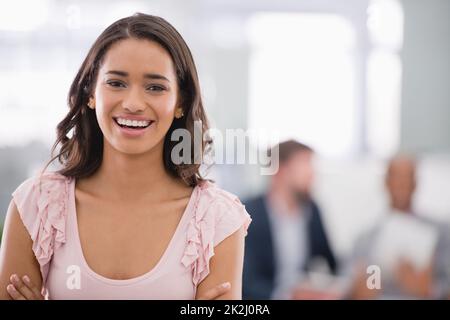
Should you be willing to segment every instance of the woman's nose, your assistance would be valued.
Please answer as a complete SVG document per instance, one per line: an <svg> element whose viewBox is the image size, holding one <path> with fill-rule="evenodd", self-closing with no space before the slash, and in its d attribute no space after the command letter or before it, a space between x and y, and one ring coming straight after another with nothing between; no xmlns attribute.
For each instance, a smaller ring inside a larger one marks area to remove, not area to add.
<svg viewBox="0 0 450 320"><path fill-rule="evenodd" d="M129 111L130 112L136 112L143 111L145 108L145 102L141 92L140 93L140 88L136 87L134 87L129 90L123 102L123 108Z"/></svg>

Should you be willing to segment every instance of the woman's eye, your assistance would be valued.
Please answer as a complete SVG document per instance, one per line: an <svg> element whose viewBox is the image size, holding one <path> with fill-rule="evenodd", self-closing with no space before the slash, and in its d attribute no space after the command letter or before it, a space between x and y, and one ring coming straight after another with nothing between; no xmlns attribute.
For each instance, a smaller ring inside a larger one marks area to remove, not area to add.
<svg viewBox="0 0 450 320"><path fill-rule="evenodd" d="M159 92L166 90L164 89L166 88L161 86L155 85L150 85L152 86L148 86L147 89L148 91Z"/></svg>
<svg viewBox="0 0 450 320"><path fill-rule="evenodd" d="M107 81L107 84L112 87L125 87L125 86L122 82L118 81Z"/></svg>

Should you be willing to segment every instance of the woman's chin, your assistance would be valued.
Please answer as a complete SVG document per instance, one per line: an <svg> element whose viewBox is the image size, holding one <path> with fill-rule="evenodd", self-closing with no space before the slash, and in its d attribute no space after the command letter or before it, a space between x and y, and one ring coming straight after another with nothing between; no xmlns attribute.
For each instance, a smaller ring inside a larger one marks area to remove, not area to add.
<svg viewBox="0 0 450 320"><path fill-rule="evenodd" d="M128 142L124 143L119 143L115 145L112 146L117 152L128 155L142 155L148 153L152 150L154 150L156 146L155 144L151 144L135 143L135 144Z"/></svg>

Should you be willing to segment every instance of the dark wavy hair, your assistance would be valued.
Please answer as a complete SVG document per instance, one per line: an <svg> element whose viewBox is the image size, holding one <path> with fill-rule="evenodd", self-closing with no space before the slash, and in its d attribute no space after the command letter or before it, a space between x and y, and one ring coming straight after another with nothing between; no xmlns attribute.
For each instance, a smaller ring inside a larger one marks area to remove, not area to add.
<svg viewBox="0 0 450 320"><path fill-rule="evenodd" d="M95 86L98 72L107 51L114 43L128 38L145 39L159 43L170 55L174 64L178 83L181 106L184 116L179 119L174 119L164 139L163 163L168 173L176 177L180 177L187 185L194 186L203 180L199 170L205 154L212 146L212 139L203 139L203 133L208 131L209 123L203 106L197 72L191 52L182 37L172 25L160 17L139 13L131 16L118 20L104 30L91 47L76 76L71 85L68 98L69 111L65 117L57 126L57 138L51 150L52 159L48 162L43 171L57 158L62 167L56 172L65 176L78 178L90 176L98 169L102 161L103 153L103 135L97 121L95 111L86 106ZM171 152L177 142L170 139L173 131L180 128L186 129L190 132L191 140L191 162L177 165L171 161ZM201 152L193 149L197 146L194 142L194 121L200 120L202 124ZM194 155L201 155L201 159L194 159ZM73 130L70 139L67 135ZM58 154L54 154L59 145Z"/></svg>

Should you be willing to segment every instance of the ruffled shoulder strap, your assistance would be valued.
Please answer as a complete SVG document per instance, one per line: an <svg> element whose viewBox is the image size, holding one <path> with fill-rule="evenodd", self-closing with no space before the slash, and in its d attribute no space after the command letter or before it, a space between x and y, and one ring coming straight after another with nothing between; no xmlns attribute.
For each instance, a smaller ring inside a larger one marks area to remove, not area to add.
<svg viewBox="0 0 450 320"><path fill-rule="evenodd" d="M13 199L19 212L21 218L32 240L33 244L32 248L40 267L44 286L45 286L50 261L54 252L61 244L65 243L65 232L70 179L54 172L46 172L46 173L32 177L26 180L12 193Z"/></svg>
<svg viewBox="0 0 450 320"><path fill-rule="evenodd" d="M214 253L214 247L243 226L245 227L246 234L252 219L237 196L222 189L213 183L206 181L197 187L197 191L194 208L194 212L188 226L188 230L186 248L182 260L183 266L192 268L194 285L197 286L209 273L209 262Z"/></svg>

